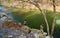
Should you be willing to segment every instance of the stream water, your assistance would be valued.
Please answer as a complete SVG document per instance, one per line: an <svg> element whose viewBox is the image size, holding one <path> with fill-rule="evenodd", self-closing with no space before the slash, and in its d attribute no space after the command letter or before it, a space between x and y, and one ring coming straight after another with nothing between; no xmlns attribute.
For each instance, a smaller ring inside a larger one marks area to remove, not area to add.
<svg viewBox="0 0 60 38"><path fill-rule="evenodd" d="M19 35L19 32L15 30L9 30L4 28L0 28L0 38L3 38L5 34L12 35L16 35L18 33ZM8 12L7 14L4 10L5 9L7 9L3 6L0 6L0 15L3 16L1 15L6 15L9 19L13 20L12 14ZM6 17L1 17L0 20L0 24L4 22L5 18Z"/></svg>

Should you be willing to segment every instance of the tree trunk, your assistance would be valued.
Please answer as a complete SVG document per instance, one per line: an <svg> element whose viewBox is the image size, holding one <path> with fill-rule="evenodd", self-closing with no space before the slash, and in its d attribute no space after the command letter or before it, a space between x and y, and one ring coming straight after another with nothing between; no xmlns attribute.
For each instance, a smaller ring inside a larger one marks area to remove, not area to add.
<svg viewBox="0 0 60 38"><path fill-rule="evenodd" d="M53 12L54 14L52 26L51 35L52 37L54 30L55 23L56 21L56 17L55 19L56 15L56 11L55 0L53 0Z"/></svg>
<svg viewBox="0 0 60 38"><path fill-rule="evenodd" d="M45 23L46 21L47 28L48 36L50 36L49 27L49 25L46 17L45 10L41 10L41 8L39 7L37 8L40 10L44 17Z"/></svg>

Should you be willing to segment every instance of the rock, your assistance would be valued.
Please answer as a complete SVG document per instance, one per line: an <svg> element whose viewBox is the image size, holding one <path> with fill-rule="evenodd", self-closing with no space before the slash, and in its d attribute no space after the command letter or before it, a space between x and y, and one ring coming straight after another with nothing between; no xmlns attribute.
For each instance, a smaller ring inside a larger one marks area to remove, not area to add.
<svg viewBox="0 0 60 38"><path fill-rule="evenodd" d="M28 33L26 37L29 38L35 38L35 36L31 33L29 33L29 35Z"/></svg>
<svg viewBox="0 0 60 38"><path fill-rule="evenodd" d="M0 28L2 28L2 24L0 24Z"/></svg>
<svg viewBox="0 0 60 38"><path fill-rule="evenodd" d="M50 38L50 36L46 36L45 38ZM53 38L53 36L51 37Z"/></svg>
<svg viewBox="0 0 60 38"><path fill-rule="evenodd" d="M8 38L12 38L13 36L12 35L8 35Z"/></svg>
<svg viewBox="0 0 60 38"><path fill-rule="evenodd" d="M17 37L15 38L25 38L27 37L22 35Z"/></svg>
<svg viewBox="0 0 60 38"><path fill-rule="evenodd" d="M22 30L26 32L27 34L29 32L30 28L31 27L26 26L22 26L21 29Z"/></svg>
<svg viewBox="0 0 60 38"><path fill-rule="evenodd" d="M19 26L19 23L15 21L7 21L2 24L3 28L11 29L12 31L12 29L19 30L20 30L21 26L20 24Z"/></svg>

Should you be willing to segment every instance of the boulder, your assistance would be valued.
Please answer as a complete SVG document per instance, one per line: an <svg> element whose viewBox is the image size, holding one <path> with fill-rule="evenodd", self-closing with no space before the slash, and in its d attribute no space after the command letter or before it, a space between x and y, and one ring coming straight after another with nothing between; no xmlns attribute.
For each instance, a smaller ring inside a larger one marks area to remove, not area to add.
<svg viewBox="0 0 60 38"><path fill-rule="evenodd" d="M45 38L50 38L50 36L46 36ZM51 37L53 38L53 36Z"/></svg>

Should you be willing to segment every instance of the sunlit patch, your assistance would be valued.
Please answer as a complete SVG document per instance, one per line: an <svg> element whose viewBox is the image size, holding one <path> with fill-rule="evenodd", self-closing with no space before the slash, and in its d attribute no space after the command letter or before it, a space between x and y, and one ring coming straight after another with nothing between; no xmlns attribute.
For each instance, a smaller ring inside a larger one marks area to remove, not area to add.
<svg viewBox="0 0 60 38"><path fill-rule="evenodd" d="M26 17L26 18L32 16L36 14L37 13L33 13L27 16Z"/></svg>
<svg viewBox="0 0 60 38"><path fill-rule="evenodd" d="M58 20L56 20L56 24L60 24L60 19Z"/></svg>
<svg viewBox="0 0 60 38"><path fill-rule="evenodd" d="M26 16L25 18L36 15L42 13L38 11L39 12L35 11L37 12L31 13L31 14Z"/></svg>

